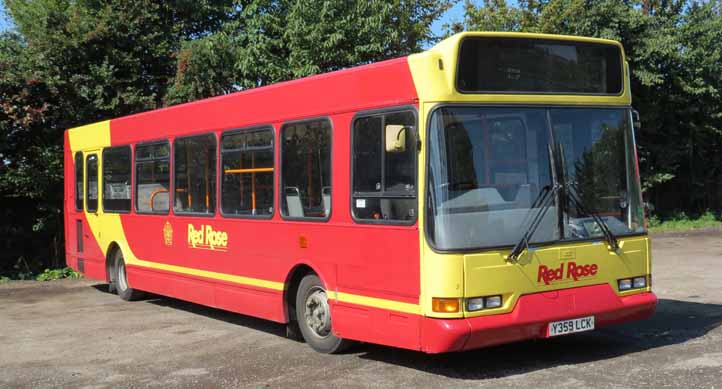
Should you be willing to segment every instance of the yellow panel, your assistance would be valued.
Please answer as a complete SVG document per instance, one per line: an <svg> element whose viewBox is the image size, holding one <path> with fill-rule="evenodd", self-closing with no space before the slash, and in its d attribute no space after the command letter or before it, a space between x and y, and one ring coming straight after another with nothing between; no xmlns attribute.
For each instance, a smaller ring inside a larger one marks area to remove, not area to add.
<svg viewBox="0 0 722 389"><path fill-rule="evenodd" d="M457 102L537 104L596 105L631 105L631 96L628 79L628 67L623 49L620 43L611 40L560 35L515 33L479 32L466 32L451 36L427 51L409 56L409 64L420 102ZM625 79L625 86L623 94L618 96L570 95L544 94L540 95L524 94L462 94L457 92L455 88L455 70L457 66L458 51L460 42L464 38L473 36L494 37L511 37L535 39L550 39L609 44L619 47L622 51Z"/></svg>
<svg viewBox="0 0 722 389"><path fill-rule="evenodd" d="M109 147L111 143L110 134L110 120L100 122L79 127L68 130L70 147L73 154L77 151L86 150L100 149L104 147Z"/></svg>

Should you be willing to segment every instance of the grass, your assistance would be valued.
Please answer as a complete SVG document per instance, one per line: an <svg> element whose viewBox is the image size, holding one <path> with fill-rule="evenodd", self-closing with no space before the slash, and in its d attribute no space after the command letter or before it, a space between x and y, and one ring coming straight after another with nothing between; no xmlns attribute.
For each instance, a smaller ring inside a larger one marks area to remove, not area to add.
<svg viewBox="0 0 722 389"><path fill-rule="evenodd" d="M45 281L56 280L66 278L80 278L81 274L69 267L61 269L47 269L36 277L36 281Z"/></svg>
<svg viewBox="0 0 722 389"><path fill-rule="evenodd" d="M0 275L0 285L8 283L13 280L25 280L48 281L66 278L79 278L83 276L68 266L64 268L56 269L45 269L45 271L41 273L25 272L16 272L5 275Z"/></svg>
<svg viewBox="0 0 722 389"><path fill-rule="evenodd" d="M704 228L717 228L722 227L722 221L713 213L708 211L697 218L690 218L686 213L680 213L666 220L662 220L655 216L648 219L648 223L649 231L653 233L662 232L687 231Z"/></svg>

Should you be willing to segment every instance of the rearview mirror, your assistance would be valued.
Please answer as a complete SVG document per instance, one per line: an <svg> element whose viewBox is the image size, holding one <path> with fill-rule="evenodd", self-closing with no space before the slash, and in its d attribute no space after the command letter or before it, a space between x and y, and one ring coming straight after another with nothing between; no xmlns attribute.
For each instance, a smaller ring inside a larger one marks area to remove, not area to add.
<svg viewBox="0 0 722 389"><path fill-rule="evenodd" d="M634 129L640 129L641 127L641 121L639 112L636 110L632 110L632 114L633 122Z"/></svg>
<svg viewBox="0 0 722 389"><path fill-rule="evenodd" d="M386 152L391 153L400 153L406 151L406 133L407 127L400 125L386 125L385 129L386 134L385 141L385 148Z"/></svg>

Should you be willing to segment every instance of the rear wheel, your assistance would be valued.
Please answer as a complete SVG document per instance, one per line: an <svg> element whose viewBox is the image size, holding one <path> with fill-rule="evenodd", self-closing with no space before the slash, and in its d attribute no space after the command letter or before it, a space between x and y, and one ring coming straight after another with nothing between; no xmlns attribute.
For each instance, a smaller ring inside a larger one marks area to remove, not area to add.
<svg viewBox="0 0 722 389"><path fill-rule="evenodd" d="M140 299L144 296L143 292L131 288L128 282L125 264L121 250L117 249L114 254L113 267L112 267L114 275L111 285L116 291L120 298L126 301L131 301Z"/></svg>
<svg viewBox="0 0 722 389"><path fill-rule="evenodd" d="M333 334L330 310L325 289L318 276L311 274L304 277L299 286L296 298L296 315L299 328L304 339L314 350L323 353L338 353L348 348L354 342L344 339L338 337Z"/></svg>

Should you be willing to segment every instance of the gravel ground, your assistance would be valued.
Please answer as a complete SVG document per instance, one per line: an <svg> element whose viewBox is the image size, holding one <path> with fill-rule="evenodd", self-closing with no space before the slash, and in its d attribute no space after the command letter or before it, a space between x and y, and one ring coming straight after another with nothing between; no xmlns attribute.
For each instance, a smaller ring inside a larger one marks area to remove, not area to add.
<svg viewBox="0 0 722 389"><path fill-rule="evenodd" d="M722 231L710 230L692 233L656 235L653 239L654 261L654 289L660 299L657 313L651 320L547 340L524 342L482 350L436 356L378 346L360 345L346 354L329 356L315 353L304 344L284 338L284 329L281 325L166 298L127 303L104 291L104 286L89 280L66 280L50 282L13 282L0 286L0 387L269 387L289 386L316 387L532 387L677 387L722 388Z"/></svg>

